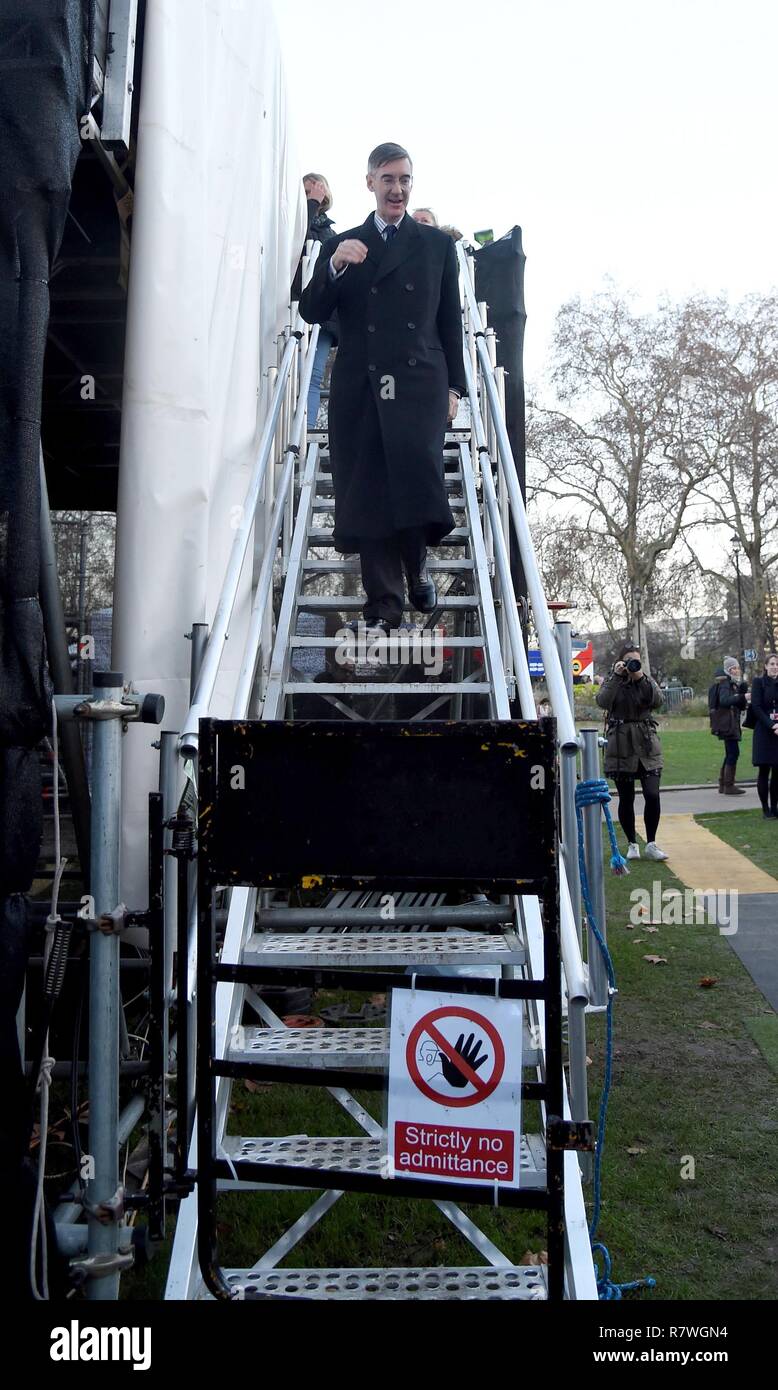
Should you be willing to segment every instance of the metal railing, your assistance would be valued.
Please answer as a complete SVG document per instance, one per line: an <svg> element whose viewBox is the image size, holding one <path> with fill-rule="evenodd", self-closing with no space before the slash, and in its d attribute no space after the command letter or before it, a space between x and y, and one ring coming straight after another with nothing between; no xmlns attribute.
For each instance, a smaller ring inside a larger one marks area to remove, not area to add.
<svg viewBox="0 0 778 1390"><path fill-rule="evenodd" d="M573 1120L588 1119L585 1013L590 1001L588 971L583 961L575 795L579 739L575 726L570 684L560 657L558 626L551 622L505 420L501 369L496 366L494 331L486 325L486 307L476 301L472 261L461 241L456 247L464 291L464 363L470 408L472 444L480 461L480 477L495 571L495 591L500 600L507 639L506 659L509 654L523 718L535 720L537 713L510 566L510 527L516 538L546 674L546 683L558 730L560 750L560 801L563 844L560 866L560 923L562 956L568 1007L570 1103Z"/></svg>
<svg viewBox="0 0 778 1390"><path fill-rule="evenodd" d="M318 324L308 331L298 312L293 312L291 327L284 331L285 343L275 378L256 460L233 543L193 697L179 740L179 753L186 761L197 756L199 720L209 714L254 526L264 524L263 560L255 588L239 676L233 698L232 717L244 717L248 710L261 650L280 532L283 559L288 543L296 462L300 457L306 432L307 397L319 335ZM308 282L320 248L315 242L303 261L303 284ZM278 458L283 471L277 487L273 476ZM264 517L259 506L264 485Z"/></svg>

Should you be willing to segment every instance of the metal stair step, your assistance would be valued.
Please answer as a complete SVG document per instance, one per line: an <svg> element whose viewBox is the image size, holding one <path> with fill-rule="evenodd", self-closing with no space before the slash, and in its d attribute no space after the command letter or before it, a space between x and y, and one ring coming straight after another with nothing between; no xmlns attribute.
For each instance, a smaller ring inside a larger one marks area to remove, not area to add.
<svg viewBox="0 0 778 1390"><path fill-rule="evenodd" d="M304 558L301 568L305 572L322 572L352 574L360 574L360 562L356 560L335 560L316 558ZM472 571L474 567L472 559L433 559L427 560L427 570L439 572Z"/></svg>
<svg viewBox="0 0 778 1390"><path fill-rule="evenodd" d="M271 966L308 965L316 967L352 965L356 967L437 964L524 964L525 948L514 933L496 934L475 932L451 933L442 932L366 933L350 932L346 933L288 934L268 932L251 934L243 949L242 960L244 965Z"/></svg>
<svg viewBox="0 0 778 1390"><path fill-rule="evenodd" d="M300 1135L272 1138L226 1135L222 1140L222 1151L233 1164L239 1163L261 1170L262 1166L314 1168L328 1174L340 1172L375 1177L385 1175L385 1138L355 1137L317 1137ZM522 1135L520 1141L520 1186L529 1189L545 1187L545 1147L541 1135Z"/></svg>
<svg viewBox="0 0 778 1390"><path fill-rule="evenodd" d="M313 545L332 546L333 542L333 533L331 529L314 528L309 529L307 533L309 544ZM470 538L470 529L466 527L456 527L449 532L440 544L451 545L458 545L467 543Z"/></svg>
<svg viewBox="0 0 778 1390"><path fill-rule="evenodd" d="M492 691L489 683L471 681L442 683L431 680L424 682L384 682L366 683L362 682L330 683L290 682L283 685L285 695L313 694L318 696L329 695L369 696L384 695L426 695L488 694Z"/></svg>
<svg viewBox="0 0 778 1390"><path fill-rule="evenodd" d="M546 1272L544 1266L498 1267L440 1267L421 1268L373 1268L234 1270L224 1271L228 1282L246 1302L263 1295L298 1297L302 1300L431 1301L542 1301L547 1298Z"/></svg>
<svg viewBox="0 0 778 1390"><path fill-rule="evenodd" d="M321 496L317 495L313 500L312 507L312 512L328 511L332 511L334 507L334 496ZM448 504L452 509L464 511L466 508L466 500L462 495L448 496Z"/></svg>
<svg viewBox="0 0 778 1390"><path fill-rule="evenodd" d="M340 637L306 636L293 635L289 640L289 648L316 649L340 649L346 639ZM437 642L448 649L481 649L485 646L483 637L455 637L444 634L435 634L435 629L424 629L427 640L431 641L434 633L437 637ZM407 630L399 635L401 641L404 637L409 644L420 636L421 630L411 631ZM385 638L371 639L371 645L385 646L391 639ZM353 641L357 642L358 634L352 633Z"/></svg>
<svg viewBox="0 0 778 1390"><path fill-rule="evenodd" d="M352 595L316 595L300 597L297 604L298 611L337 611L352 612L362 610L366 598ZM437 609L441 611L477 611L479 607L478 599L474 595L438 596ZM411 606L407 604L403 607L405 612L416 612Z"/></svg>
<svg viewBox="0 0 778 1390"><path fill-rule="evenodd" d="M265 1065L298 1066L302 1070L325 1066L329 1069L341 1067L347 1070L387 1071L389 1062L389 1029L385 1027L264 1028L257 1026L239 1026L230 1040L227 1056L231 1062L260 1062ZM525 1068L538 1066L539 1053L532 1043L531 1036L525 1020L523 1031L522 1062Z"/></svg>

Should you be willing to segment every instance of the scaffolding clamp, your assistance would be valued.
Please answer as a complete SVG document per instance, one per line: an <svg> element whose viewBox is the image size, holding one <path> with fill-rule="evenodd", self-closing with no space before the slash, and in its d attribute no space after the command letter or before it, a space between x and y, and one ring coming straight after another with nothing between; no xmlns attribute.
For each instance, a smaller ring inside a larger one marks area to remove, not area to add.
<svg viewBox="0 0 778 1390"><path fill-rule="evenodd" d="M94 1203L85 1197L82 1204L85 1212L101 1224L106 1226L122 1220L125 1214L125 1193L123 1185L119 1185L113 1195L100 1202Z"/></svg>
<svg viewBox="0 0 778 1390"><path fill-rule="evenodd" d="M104 1252L71 1260L70 1265L71 1272L75 1275L79 1282L83 1282L91 1278L102 1278L113 1273L119 1273L134 1267L134 1254L130 1252Z"/></svg>
<svg viewBox="0 0 778 1390"><path fill-rule="evenodd" d="M593 1128L593 1124L590 1120L576 1121L561 1118L557 1116L549 1116L547 1120L547 1146L549 1150L564 1151L593 1152L595 1148Z"/></svg>

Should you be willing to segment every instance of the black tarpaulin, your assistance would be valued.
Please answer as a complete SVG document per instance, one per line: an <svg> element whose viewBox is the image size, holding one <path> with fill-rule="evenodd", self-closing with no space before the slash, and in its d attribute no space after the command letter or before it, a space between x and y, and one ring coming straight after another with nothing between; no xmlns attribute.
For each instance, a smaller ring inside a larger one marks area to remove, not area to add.
<svg viewBox="0 0 778 1390"><path fill-rule="evenodd" d="M0 9L0 982L0 1092L2 1107L0 1175L17 1175L26 1151L29 1122L14 1019L21 996L26 965L28 925L23 894L29 890L41 845L42 807L37 746L48 731L50 693L46 674L42 617L38 600L40 553L40 501L39 462L42 379L48 317L50 268L61 241L73 172L80 145L79 120L85 109L92 6L89 0L4 0ZM11 1232L12 1270L26 1238L21 1207L12 1203Z"/></svg>
<svg viewBox="0 0 778 1390"><path fill-rule="evenodd" d="M498 241L483 246L475 255L475 281L477 300L487 303L489 324L495 329L497 341L497 364L505 369L505 412L507 429L522 493L526 498L525 387L524 383L523 352L526 313L524 299L524 274L526 258L523 251L521 227L514 226L509 233ZM511 571L517 596L525 595L526 588L515 536L511 530Z"/></svg>

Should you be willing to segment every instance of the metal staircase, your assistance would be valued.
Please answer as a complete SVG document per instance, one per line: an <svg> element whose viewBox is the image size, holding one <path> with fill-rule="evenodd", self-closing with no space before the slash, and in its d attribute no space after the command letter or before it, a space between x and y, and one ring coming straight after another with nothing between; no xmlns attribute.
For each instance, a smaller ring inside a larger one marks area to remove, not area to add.
<svg viewBox="0 0 778 1390"><path fill-rule="evenodd" d="M367 653L345 626L364 601L350 590L359 562L333 554L332 485L325 439L312 436L302 463L303 411L316 336L314 329L299 380L287 373L286 420L292 442L275 454L275 499L253 605L255 648L247 659L231 722L209 718L207 681L197 687L181 746L186 758L199 757L198 928L190 901L188 949L179 949L179 1024L197 1035L197 1124L192 1123L187 1173L191 1190L179 1209L166 1298L526 1300L596 1297L577 1149L587 1146L580 1094L571 1111L563 1063L563 1012L570 1024L587 991L563 864L557 865L554 811L560 751L574 762L574 732L546 611L533 601L560 728L536 718L508 562L509 527L515 523L504 440L488 416L487 361L476 370L480 315L467 282L464 320L471 399L470 418L446 436L445 477L457 528L429 556L439 596L435 613ZM387 1026L286 1027L261 993L277 983L350 991L429 989L523 999L523 1099L539 1102L540 1126L521 1138L521 1185L514 1191L387 1176L383 1127L351 1093L385 1088L389 1040ZM347 1191L431 1200L472 1247L479 1264L452 1268L288 1268L282 1262ZM363 1137L228 1134L231 1086L238 1077L276 1085L322 1085L354 1120ZM223 1268L217 1249L215 1211L219 1192L273 1192L297 1188L320 1194L280 1238L246 1269ZM516 1266L457 1205L462 1201L547 1212L549 1265ZM549 771L544 813L530 810L513 783L470 778L468 800L455 805L457 762L510 743L517 763L530 751ZM422 770L413 804L401 818L409 744ZM249 768L245 798L232 797L226 770ZM285 572L280 605L270 621L273 561ZM437 817L446 827L429 841L417 835ZM389 789L383 798L364 793L365 781ZM507 825L514 827L498 860L494 854ZM220 904L226 904L223 938L217 926ZM518 701L524 721L507 723Z"/></svg>

